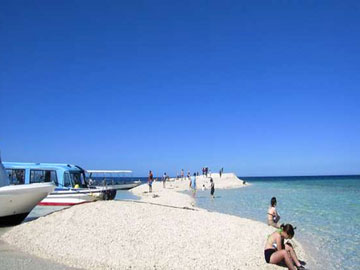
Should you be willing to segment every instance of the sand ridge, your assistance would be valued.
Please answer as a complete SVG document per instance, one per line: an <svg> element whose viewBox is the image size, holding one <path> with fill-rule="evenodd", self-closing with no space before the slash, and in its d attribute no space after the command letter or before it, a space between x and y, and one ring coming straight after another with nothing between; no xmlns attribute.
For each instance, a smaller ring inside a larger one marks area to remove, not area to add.
<svg viewBox="0 0 360 270"><path fill-rule="evenodd" d="M194 202L190 195L176 192L189 189L187 180L178 180L166 183L167 188L163 189L161 182L153 183L153 193L148 193L148 188L146 184L137 187L132 192L141 197L141 202L123 201L103 201L75 206L15 227L2 236L3 240L25 252L70 266L86 269L251 269L285 269L280 267L266 264L263 255L263 249L266 236L275 230L262 223L234 216L211 212L194 207ZM214 177L215 187L230 188L232 180L238 188L243 183L232 175L228 175L228 181ZM301 247L295 242L297 253L301 259L305 259L305 255ZM199 177L198 186L202 186L201 181L209 181Z"/></svg>
<svg viewBox="0 0 360 270"><path fill-rule="evenodd" d="M186 178L180 179L175 179L173 178L165 184L166 188L163 188L163 184L161 179L154 181L152 186L153 192L149 194L149 188L147 184L141 185L130 190L134 194L141 197L142 201L150 202L154 202L162 204L166 204L181 207L192 207L195 203L194 198L186 194L178 193L182 191L191 190L189 185L190 181ZM201 189L204 184L208 191L210 187L210 177L213 179L215 185L215 189L223 189L238 188L245 187L249 185L248 183L244 185L242 180L238 179L235 174L231 173L227 173L223 174L221 178L218 173L214 173L210 174L206 177L202 175L196 177L196 181L197 189Z"/></svg>

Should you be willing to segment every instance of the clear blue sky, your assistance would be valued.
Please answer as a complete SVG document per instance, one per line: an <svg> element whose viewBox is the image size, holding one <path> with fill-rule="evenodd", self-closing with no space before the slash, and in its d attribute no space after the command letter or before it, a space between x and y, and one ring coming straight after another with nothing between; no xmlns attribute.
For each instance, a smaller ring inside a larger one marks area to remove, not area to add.
<svg viewBox="0 0 360 270"><path fill-rule="evenodd" d="M56 162L73 163L89 169L132 169L137 176L146 175L151 168L158 176L165 171L173 175L182 168L193 171L205 165L216 171L221 168L243 175L359 174L360 169L360 5L358 1L92 1L11 1L1 0L0 5L0 148L4 161Z"/></svg>

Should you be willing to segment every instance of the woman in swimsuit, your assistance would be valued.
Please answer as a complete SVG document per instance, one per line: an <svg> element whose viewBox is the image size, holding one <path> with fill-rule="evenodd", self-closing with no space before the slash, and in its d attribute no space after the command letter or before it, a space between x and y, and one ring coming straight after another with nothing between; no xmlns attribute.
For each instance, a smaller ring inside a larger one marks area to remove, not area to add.
<svg viewBox="0 0 360 270"><path fill-rule="evenodd" d="M278 221L280 220L280 215L279 217L278 213L276 209L276 206L277 202L275 197L274 196L271 200L271 204L268 210L267 217L268 215L268 225L271 226L272 226L276 228L280 228L279 227Z"/></svg>
<svg viewBox="0 0 360 270"><path fill-rule="evenodd" d="M300 263L291 244L286 243L285 246L283 243L285 239L291 239L294 235L294 227L290 224L285 224L287 225L282 224L278 230L271 234L268 238L264 249L265 261L272 264L277 264L284 260L286 265L289 270L296 270L300 269L304 270L305 269Z"/></svg>

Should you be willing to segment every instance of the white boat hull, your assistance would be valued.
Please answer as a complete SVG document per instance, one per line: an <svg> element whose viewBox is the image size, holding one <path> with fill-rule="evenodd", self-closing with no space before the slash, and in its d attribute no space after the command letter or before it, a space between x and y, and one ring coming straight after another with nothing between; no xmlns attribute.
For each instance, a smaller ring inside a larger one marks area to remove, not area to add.
<svg viewBox="0 0 360 270"><path fill-rule="evenodd" d="M80 189L60 190L56 190L48 195L48 196L39 203L39 205L48 206L69 206L79 204L96 201L97 200L106 200L115 198L116 193L108 197L106 191L112 191L112 189L106 188L95 188L91 189Z"/></svg>
<svg viewBox="0 0 360 270"><path fill-rule="evenodd" d="M117 184L111 185L107 185L108 188L119 190L128 190L138 186L141 184L141 181L136 181L136 182L124 184ZM96 187L100 188L102 187L98 186Z"/></svg>
<svg viewBox="0 0 360 270"><path fill-rule="evenodd" d="M51 183L37 183L35 184L17 185L5 186L0 188L0 224L5 225L16 224L21 223L34 207L52 191L54 190L55 186Z"/></svg>
<svg viewBox="0 0 360 270"><path fill-rule="evenodd" d="M131 189L135 187L140 185L141 183L142 182L137 183L136 181L135 183L125 184L116 185L112 186L114 188L118 190L126 190Z"/></svg>

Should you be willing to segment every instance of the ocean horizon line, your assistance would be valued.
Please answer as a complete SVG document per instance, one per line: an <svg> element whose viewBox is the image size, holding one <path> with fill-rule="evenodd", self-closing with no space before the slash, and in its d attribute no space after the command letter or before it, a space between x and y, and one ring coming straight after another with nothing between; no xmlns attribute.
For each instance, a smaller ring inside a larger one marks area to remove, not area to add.
<svg viewBox="0 0 360 270"><path fill-rule="evenodd" d="M316 175L318 174L310 175L275 175L271 176L267 175L251 176L245 176L234 174L239 178L305 178L312 177L316 178L327 177L333 177L337 178L344 177L360 177L360 173L358 174L322 174ZM149 176L133 176L131 177L127 177L130 178L146 178ZM163 177L161 176L163 175L159 176L155 176L153 177L159 178ZM170 178L176 178L176 176L170 176Z"/></svg>
<svg viewBox="0 0 360 270"><path fill-rule="evenodd" d="M237 177L244 178L303 178L312 177L316 178L327 177L360 177L360 174L321 174L319 175L281 175L267 176L261 175L263 176L241 176L237 175Z"/></svg>

